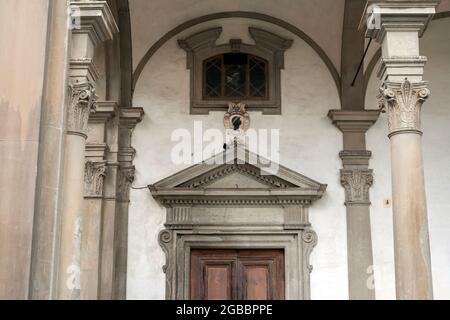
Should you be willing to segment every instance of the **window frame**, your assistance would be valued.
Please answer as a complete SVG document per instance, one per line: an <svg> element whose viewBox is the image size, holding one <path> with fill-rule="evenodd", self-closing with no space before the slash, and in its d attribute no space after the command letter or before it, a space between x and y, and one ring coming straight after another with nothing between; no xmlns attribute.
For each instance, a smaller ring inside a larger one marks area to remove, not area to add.
<svg viewBox="0 0 450 320"><path fill-rule="evenodd" d="M284 69L284 52L292 46L293 41L279 36L267 31L257 28L249 27L249 33L256 44L245 44L239 39L230 39L229 43L215 44L222 32L222 27L217 27L198 32L186 38L178 40L179 47L187 53L187 68L190 72L190 114L208 114L212 111L227 111L229 102L240 102L246 104L249 111L259 111L265 114L281 114L281 70ZM266 61L267 74L266 81L267 85L265 98L256 97L251 99L246 99L242 97L236 97L206 98L204 87L205 82L204 61L206 60L227 53L244 53Z"/></svg>

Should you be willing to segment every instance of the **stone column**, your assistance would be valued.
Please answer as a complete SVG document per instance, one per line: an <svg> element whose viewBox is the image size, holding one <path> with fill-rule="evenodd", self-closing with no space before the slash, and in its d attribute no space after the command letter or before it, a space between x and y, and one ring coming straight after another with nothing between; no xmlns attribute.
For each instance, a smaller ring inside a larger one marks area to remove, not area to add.
<svg viewBox="0 0 450 320"><path fill-rule="evenodd" d="M129 194L131 185L134 180L135 170L133 163L136 151L131 145L131 141L132 133L135 127L142 119L144 112L142 108L122 108L119 127L119 139L120 145L118 157L120 166L118 176L117 203L116 225L115 248L116 253L115 260L114 286L113 297L118 300L126 298L127 251L128 237L128 212L130 199Z"/></svg>
<svg viewBox="0 0 450 320"><path fill-rule="evenodd" d="M375 287L371 279L373 272L373 261L370 216L370 204L369 189L373 182L373 172L368 168L371 152L366 150L365 133L377 121L380 112L375 110L352 110L330 110L329 116L333 122L343 132L344 149L340 154L343 164L341 172L341 183L345 190L345 201L347 217L347 246L349 277L349 299L354 300L370 300L375 299Z"/></svg>
<svg viewBox="0 0 450 320"><path fill-rule="evenodd" d="M67 27L69 18L66 1L50 0L49 5L48 39L46 61L46 73L43 93L39 140L39 156L37 174L33 232L33 243L29 299L47 300L54 297L55 277L58 263L59 223L61 208L61 199L65 128L65 122L66 94L68 82L67 76L68 68L69 38L70 32Z"/></svg>
<svg viewBox="0 0 450 320"><path fill-rule="evenodd" d="M69 102L67 108L67 127L65 141L65 151L63 195L61 230L61 246L58 277L58 299L79 299L81 287L80 277L81 267L81 235L84 204L85 149L87 134L88 118L93 109L95 98L95 92L94 83L98 76L93 63L94 49L101 42L112 39L114 33L118 31L111 12L106 2L98 1L71 1L73 27L70 57L69 90Z"/></svg>
<svg viewBox="0 0 450 320"><path fill-rule="evenodd" d="M428 23L432 18L439 1L390 1L370 1L366 11L368 26L366 36L375 39L382 45L382 62L378 77L384 82L379 95L380 104L388 114L389 122L389 137L391 141L391 158L394 228L394 243L397 299L433 299L426 199L422 153L422 135L420 123L421 106L429 95L428 84L422 78L426 57L419 55L419 39L423 34Z"/></svg>
<svg viewBox="0 0 450 320"><path fill-rule="evenodd" d="M117 113L117 105L113 102L98 102L96 105L96 112L90 117L88 125L88 131L89 135L86 147L85 184L85 209L83 217L83 226L81 250L81 299L94 300L99 299L100 283L100 271L101 259L102 217L103 202L104 190L103 186L105 177L108 174L106 157L108 150L108 146L106 143L106 125Z"/></svg>
<svg viewBox="0 0 450 320"><path fill-rule="evenodd" d="M33 216L37 207L42 205L37 187L53 187L55 182L41 183L42 175L37 171L42 169L42 144L48 136L47 126L48 122L47 112L58 108L57 104L63 104L56 96L49 93L49 86L59 75L56 65L50 71L46 63L50 57L57 58L58 54L51 46L56 45L64 46L63 36L56 35L51 29L56 22L48 0L37 1L17 0L2 0L0 12L0 71L2 76L0 80L0 161L1 165L0 174L0 299L29 299L29 288L35 285L34 281L30 281L30 265L36 266L32 261L33 223L43 215ZM58 139L58 124L54 124L54 140ZM47 264L47 274L51 272L50 258L41 264ZM49 174L55 174L54 167L49 167ZM55 104L55 108L49 107L49 103ZM58 80L64 82L62 75ZM50 87L57 91L59 87ZM55 115L55 122L59 118Z"/></svg>

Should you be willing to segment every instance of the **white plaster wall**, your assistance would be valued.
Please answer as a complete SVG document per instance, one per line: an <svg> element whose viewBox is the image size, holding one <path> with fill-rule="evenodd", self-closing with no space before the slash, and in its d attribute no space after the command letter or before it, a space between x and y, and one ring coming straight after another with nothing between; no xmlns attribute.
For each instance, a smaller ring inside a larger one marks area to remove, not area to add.
<svg viewBox="0 0 450 320"><path fill-rule="evenodd" d="M208 14L230 11L248 11L266 14L283 20L297 27L313 39L328 55L338 70L340 70L341 56L340 58L341 49L342 27L345 0L276 0L232 0L222 1L200 0L129 0L132 26L133 56L134 68L149 48L168 31L189 20ZM317 23L320 19L321 23Z"/></svg>
<svg viewBox="0 0 450 320"><path fill-rule="evenodd" d="M154 56L144 70L136 88L133 105L144 107L146 114L144 120L136 129L133 136L133 146L137 149L135 186L145 186L177 172L185 167L172 164L170 154L175 143L171 141L172 131L178 128L185 128L193 132L193 121L202 121L204 129L213 128L223 129L223 112L217 112L202 116L189 116L189 72L186 68L186 56L184 51L178 48L176 39L192 33L197 29L220 25L225 29L220 41L228 41L230 37L239 37L248 42L248 25L256 26L294 39L294 44L286 53L285 62L286 70L282 72L282 82L283 116L264 116L259 113L251 113L251 128L280 129L280 163L329 186L326 195L311 208L311 219L320 241L312 255L313 270L311 281L312 299L348 299L345 210L343 189L339 182L339 170L342 166L338 155L342 147L342 136L326 116L330 108L339 108L339 97L334 81L319 56L302 40L284 30L266 23L243 19L225 19L221 21L209 22L192 29L166 43ZM128 299L163 299L165 290L164 275L161 268L164 263L164 255L157 242L157 234L163 227L166 211L152 199L148 190L132 190L129 220L128 272L127 295Z"/></svg>
<svg viewBox="0 0 450 320"><path fill-rule="evenodd" d="M426 66L424 79L430 82L431 98L424 104L422 115L424 160L428 205L428 210L434 294L435 299L450 299L450 196L450 172L449 168L450 160L450 100L448 94L450 87L450 25L450 18L432 21L421 43L421 54L426 55L429 61ZM371 211L375 269L376 293L378 299L395 299L395 279L393 241L392 208L387 209L383 207L383 199L391 196L390 153L386 115L382 115L380 120L368 133L368 149L373 151L373 158L370 163L375 173L375 182L371 194L373 206ZM376 102L377 88L381 85L374 72L369 85L366 98L366 104L368 108L377 108Z"/></svg>

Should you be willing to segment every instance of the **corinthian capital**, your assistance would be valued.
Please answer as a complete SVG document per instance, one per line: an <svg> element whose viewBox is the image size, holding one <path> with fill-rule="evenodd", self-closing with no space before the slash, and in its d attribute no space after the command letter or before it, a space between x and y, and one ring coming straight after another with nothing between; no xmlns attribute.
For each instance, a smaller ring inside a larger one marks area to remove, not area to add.
<svg viewBox="0 0 450 320"><path fill-rule="evenodd" d="M390 136L403 132L414 132L421 133L421 107L430 94L427 82L422 82L412 83L406 79L402 82L386 82L380 90L379 101L381 107L388 112L389 126Z"/></svg>
<svg viewBox="0 0 450 320"><path fill-rule="evenodd" d="M103 184L106 172L106 161L97 162L87 161L85 165L85 197L93 197L95 198L103 196Z"/></svg>
<svg viewBox="0 0 450 320"><path fill-rule="evenodd" d="M345 189L346 201L346 205L370 205L369 190L373 183L373 171L369 169L345 169L341 171L341 184Z"/></svg>
<svg viewBox="0 0 450 320"><path fill-rule="evenodd" d="M97 97L95 94L95 89L91 83L76 83L69 85L69 97L70 99L68 109L67 131L69 135L70 134L82 135L86 138L89 114L95 110L94 103Z"/></svg>

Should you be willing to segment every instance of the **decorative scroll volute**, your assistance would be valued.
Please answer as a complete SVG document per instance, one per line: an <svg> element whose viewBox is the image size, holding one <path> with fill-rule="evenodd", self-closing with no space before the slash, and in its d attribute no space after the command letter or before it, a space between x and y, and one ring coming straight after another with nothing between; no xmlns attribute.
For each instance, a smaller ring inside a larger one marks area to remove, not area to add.
<svg viewBox="0 0 450 320"><path fill-rule="evenodd" d="M384 110L388 112L388 118L389 130L391 135L404 131L413 131L420 132L421 128L421 107L430 94L430 91L426 82L412 83L406 79L402 82L386 82L380 90L379 101L380 107Z"/></svg>

